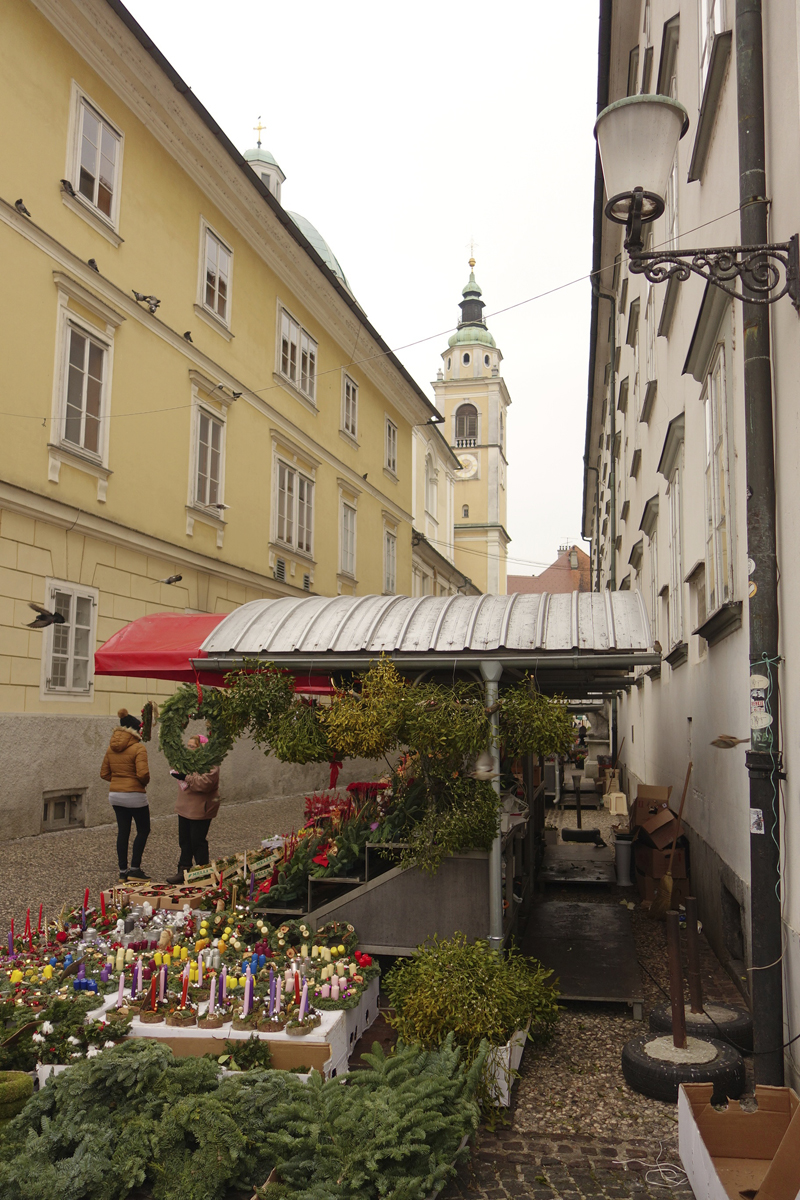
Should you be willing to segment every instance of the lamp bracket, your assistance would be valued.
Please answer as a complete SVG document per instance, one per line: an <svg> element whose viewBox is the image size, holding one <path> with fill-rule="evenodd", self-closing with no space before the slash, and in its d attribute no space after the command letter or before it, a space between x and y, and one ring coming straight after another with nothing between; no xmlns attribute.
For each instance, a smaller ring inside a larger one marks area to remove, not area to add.
<svg viewBox="0 0 800 1200"><path fill-rule="evenodd" d="M627 239L630 273L641 273L652 284L665 282L674 277L683 282L695 274L718 287L736 299L747 303L770 305L788 294L795 308L800 310L800 255L797 233L788 242L748 246L733 246L687 250L644 251L636 246L635 237ZM737 290L737 281L742 287Z"/></svg>

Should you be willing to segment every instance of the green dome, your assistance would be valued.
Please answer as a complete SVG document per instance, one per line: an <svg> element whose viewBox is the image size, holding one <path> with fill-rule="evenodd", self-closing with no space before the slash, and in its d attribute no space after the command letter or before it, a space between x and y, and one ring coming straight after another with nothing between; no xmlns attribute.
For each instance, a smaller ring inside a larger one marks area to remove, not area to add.
<svg viewBox="0 0 800 1200"><path fill-rule="evenodd" d="M277 167L280 169L272 154L268 151L260 147L246 150L244 153L245 160L252 164L257 163L261 163Z"/></svg>
<svg viewBox="0 0 800 1200"><path fill-rule="evenodd" d="M299 214L287 210L288 214L303 234L311 244L329 268L352 294L350 285L338 260L328 244L316 228L305 218Z"/></svg>
<svg viewBox="0 0 800 1200"><path fill-rule="evenodd" d="M491 333L485 328L478 326L462 325L449 339L448 346L453 347L457 345L476 344L486 345L493 348L497 345Z"/></svg>
<svg viewBox="0 0 800 1200"><path fill-rule="evenodd" d="M462 290L462 295L464 296L473 295L478 296L482 295L482 290L475 280L474 271L470 275L469 281Z"/></svg>

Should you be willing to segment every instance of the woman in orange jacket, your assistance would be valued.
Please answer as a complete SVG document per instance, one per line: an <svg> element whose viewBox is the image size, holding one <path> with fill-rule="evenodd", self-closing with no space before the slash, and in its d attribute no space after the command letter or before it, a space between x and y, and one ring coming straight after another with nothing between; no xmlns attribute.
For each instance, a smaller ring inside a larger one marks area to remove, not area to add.
<svg viewBox="0 0 800 1200"><path fill-rule="evenodd" d="M146 790L150 777L146 749L140 737L141 722L123 708L118 711L119 725L113 732L101 768L100 777L110 784L109 800L114 810L118 828L117 845L120 881L150 878L141 867L141 859L150 831L150 813ZM131 867L128 869L128 848L132 822L137 826L131 854Z"/></svg>

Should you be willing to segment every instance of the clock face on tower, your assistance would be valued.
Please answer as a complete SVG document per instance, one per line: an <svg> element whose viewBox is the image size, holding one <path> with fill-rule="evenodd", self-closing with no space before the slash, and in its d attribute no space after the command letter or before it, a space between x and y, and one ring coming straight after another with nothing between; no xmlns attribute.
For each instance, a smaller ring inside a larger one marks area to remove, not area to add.
<svg viewBox="0 0 800 1200"><path fill-rule="evenodd" d="M460 480L466 480L474 478L478 470L478 460L474 455L468 454L458 455L461 465L461 470L456 473Z"/></svg>

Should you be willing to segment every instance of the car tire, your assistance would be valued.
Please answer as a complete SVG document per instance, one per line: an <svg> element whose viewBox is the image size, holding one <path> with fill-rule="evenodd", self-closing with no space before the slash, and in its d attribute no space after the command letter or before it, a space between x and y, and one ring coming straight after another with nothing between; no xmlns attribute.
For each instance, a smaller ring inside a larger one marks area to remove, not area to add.
<svg viewBox="0 0 800 1200"><path fill-rule="evenodd" d="M656 1059L647 1054L644 1046L653 1039L653 1035L641 1035L627 1043L622 1052L622 1071L626 1082L636 1091L651 1098L674 1104L677 1102L679 1085L683 1083L714 1083L714 1095L724 1095L734 1100L743 1093L746 1083L744 1063L738 1052L724 1042L708 1039L717 1051L716 1057L710 1062L694 1064L688 1063L671 1063Z"/></svg>
<svg viewBox="0 0 800 1200"><path fill-rule="evenodd" d="M752 1018L749 1012L729 1005L714 1004L713 1009L723 1009L726 1015L724 1019L701 1020L687 1009L685 1016L687 1035L700 1038L711 1038L725 1042L741 1053L752 1054L753 1044L753 1033ZM651 1011L649 1019L649 1027L652 1032L668 1033L672 1030L671 1005L665 1004Z"/></svg>

